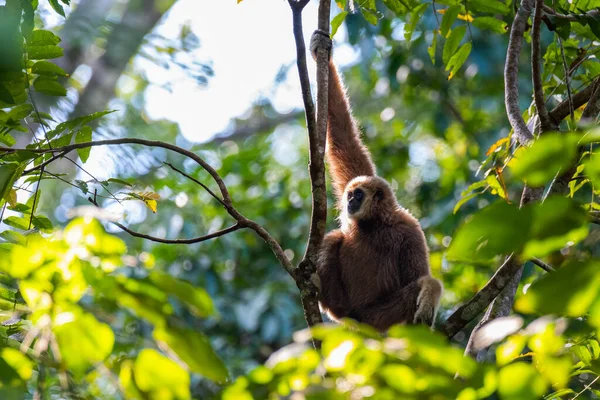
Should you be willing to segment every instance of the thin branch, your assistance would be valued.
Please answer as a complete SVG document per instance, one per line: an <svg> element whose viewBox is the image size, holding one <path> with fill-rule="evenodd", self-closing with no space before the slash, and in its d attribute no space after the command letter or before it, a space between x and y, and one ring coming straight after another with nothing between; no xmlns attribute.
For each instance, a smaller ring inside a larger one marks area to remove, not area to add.
<svg viewBox="0 0 600 400"><path fill-rule="evenodd" d="M516 137L520 144L527 145L533 140L533 136L522 118L519 106L518 80L519 58L521 52L523 37L527 25L527 21L532 11L535 0L522 0L521 5L517 11L511 29L504 72L505 88L505 102L508 118Z"/></svg>
<svg viewBox="0 0 600 400"><path fill-rule="evenodd" d="M538 258L532 258L530 261L545 271L549 273L554 271L554 268L544 262Z"/></svg>
<svg viewBox="0 0 600 400"><path fill-rule="evenodd" d="M557 128L553 125L549 116L546 106L542 80L541 59L541 43L540 39L541 33L542 9L545 0L536 0L535 12L532 29L532 43L531 54L532 72L532 78L534 90L534 99L537 111L540 121L541 132L551 131Z"/></svg>
<svg viewBox="0 0 600 400"><path fill-rule="evenodd" d="M139 238L165 244L188 244L199 243L231 233L246 227L244 223L237 222L237 223L227 228L203 236L187 239L164 239L141 233L134 231L117 222L111 221L111 223L115 225L130 235Z"/></svg>
<svg viewBox="0 0 600 400"><path fill-rule="evenodd" d="M195 178L177 168L170 163L168 162L164 162L162 163L168 166L175 171L199 185L221 204L226 207L226 205L223 200L219 197L209 188L203 183Z"/></svg>
<svg viewBox="0 0 600 400"><path fill-rule="evenodd" d="M178 146L163 142L136 138L119 138L72 144L58 148L50 149L17 149L6 147L0 147L0 153L4 153L8 152L12 153L21 151L41 154L48 153L57 154L83 148L87 148L106 145L108 146L113 145L136 144L151 147L155 147L167 149L192 159L209 173L218 186L223 199L224 206L229 214L240 223L255 231L265 241L288 274L296 279L295 269L285 254L278 242L273 239L267 231L255 222L250 220L237 211L233 206L232 200L227 188L223 180L213 167L212 167L200 157L194 153Z"/></svg>
<svg viewBox="0 0 600 400"><path fill-rule="evenodd" d="M44 167L60 158L61 158L67 154L63 152L53 156L46 161L38 165L26 170L24 170L22 175L27 175L35 171L43 169Z"/></svg>
<svg viewBox="0 0 600 400"><path fill-rule="evenodd" d="M557 38L561 53L561 56L563 64L563 68L565 76L565 83L567 90L569 109L571 120L574 124L575 117L574 116L574 109L572 92L571 85L570 72L567 63L563 45L562 40L557 33Z"/></svg>
<svg viewBox="0 0 600 400"><path fill-rule="evenodd" d="M544 5L543 10L546 14L562 19L566 19L570 21L574 21L579 22L584 18L588 16L597 19L600 15L600 10L592 10L582 14L571 14L567 15L559 13L552 9L551 7Z"/></svg>
<svg viewBox="0 0 600 400"><path fill-rule="evenodd" d="M580 121L582 123L589 123L594 121L597 117L600 112L600 78L595 80L594 85L593 83L594 88L586 106L582 114Z"/></svg>

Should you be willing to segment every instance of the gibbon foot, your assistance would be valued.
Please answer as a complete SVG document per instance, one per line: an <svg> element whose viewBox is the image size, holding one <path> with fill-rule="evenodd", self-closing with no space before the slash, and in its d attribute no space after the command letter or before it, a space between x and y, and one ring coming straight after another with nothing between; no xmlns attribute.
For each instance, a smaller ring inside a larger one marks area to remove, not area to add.
<svg viewBox="0 0 600 400"><path fill-rule="evenodd" d="M413 323L418 324L423 324L432 327L434 324L440 297L443 289L441 283L437 280L429 276L427 276L420 279L419 282L421 289L417 298L417 309L413 319Z"/></svg>
<svg viewBox="0 0 600 400"><path fill-rule="evenodd" d="M327 50L329 54L329 58L331 57L332 41L328 33L324 31L320 30L315 30L311 38L310 45L310 50L313 58L316 62L317 57L317 53L318 49L323 49Z"/></svg>

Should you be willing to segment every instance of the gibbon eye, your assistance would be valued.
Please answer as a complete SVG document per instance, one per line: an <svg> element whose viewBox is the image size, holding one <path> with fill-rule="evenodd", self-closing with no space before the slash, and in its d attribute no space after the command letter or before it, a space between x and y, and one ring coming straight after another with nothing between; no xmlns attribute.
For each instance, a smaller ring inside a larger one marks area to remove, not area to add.
<svg viewBox="0 0 600 400"><path fill-rule="evenodd" d="M375 193L374 197L378 199L382 199L384 195L383 191L380 189L378 189Z"/></svg>
<svg viewBox="0 0 600 400"><path fill-rule="evenodd" d="M363 192L361 188L359 188L355 190L353 196L352 194L352 198L357 200L360 201L361 201L365 194L365 192Z"/></svg>

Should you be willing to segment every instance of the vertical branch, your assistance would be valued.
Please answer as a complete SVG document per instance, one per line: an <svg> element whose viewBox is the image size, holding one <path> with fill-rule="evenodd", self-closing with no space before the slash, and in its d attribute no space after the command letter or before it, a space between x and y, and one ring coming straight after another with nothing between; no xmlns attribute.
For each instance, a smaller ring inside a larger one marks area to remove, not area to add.
<svg viewBox="0 0 600 400"><path fill-rule="evenodd" d="M522 0L514 19L510 34L504 73L505 85L505 104L509 121L514 131L516 138L522 145L526 145L533 140L533 136L522 118L519 106L518 79L519 56L521 52L523 36L527 25L528 18L532 11L535 0Z"/></svg>
<svg viewBox="0 0 600 400"><path fill-rule="evenodd" d="M532 47L531 49L532 77L534 92L534 99L540 123L541 132L544 132L556 129L556 126L551 122L545 102L545 98L543 88L541 65L541 25L543 12L544 0L536 0L534 17L532 29Z"/></svg>
<svg viewBox="0 0 600 400"><path fill-rule="evenodd" d="M303 36L302 23L302 11L309 0L288 0L293 13L293 27L297 53L297 63L306 116L309 144L309 171L311 183L312 201L312 209L310 230L306 252L296 271L295 279L300 291L306 320L309 327L322 322L320 311L318 305L317 289L309 278L316 272L318 254L325 232L327 213L327 205L324 158L327 126L328 88L328 74L329 52L324 49L317 50L317 99L318 109L316 115L311 93L306 60L306 48ZM330 0L321 0L319 5L318 18L318 29L329 33Z"/></svg>

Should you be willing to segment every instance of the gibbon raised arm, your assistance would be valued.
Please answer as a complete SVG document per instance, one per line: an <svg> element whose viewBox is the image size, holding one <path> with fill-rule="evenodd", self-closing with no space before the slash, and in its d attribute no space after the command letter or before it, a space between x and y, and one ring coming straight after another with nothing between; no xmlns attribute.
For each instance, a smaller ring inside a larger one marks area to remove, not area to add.
<svg viewBox="0 0 600 400"><path fill-rule="evenodd" d="M362 142L357 125L353 118L348 98L340 76L334 64L330 60L329 69L328 113L329 117L326 155L339 210L341 228L327 234L321 248L317 272L320 282L320 306L334 320L349 317L371 325L382 331L397 323L423 323L429 326L433 324L442 290L442 284L430 275L428 249L424 234L418 221L406 210L399 205L389 184L376 175L374 163L368 150ZM316 30L311 40L311 50L314 56L318 47L331 48L331 41L327 34Z"/></svg>

